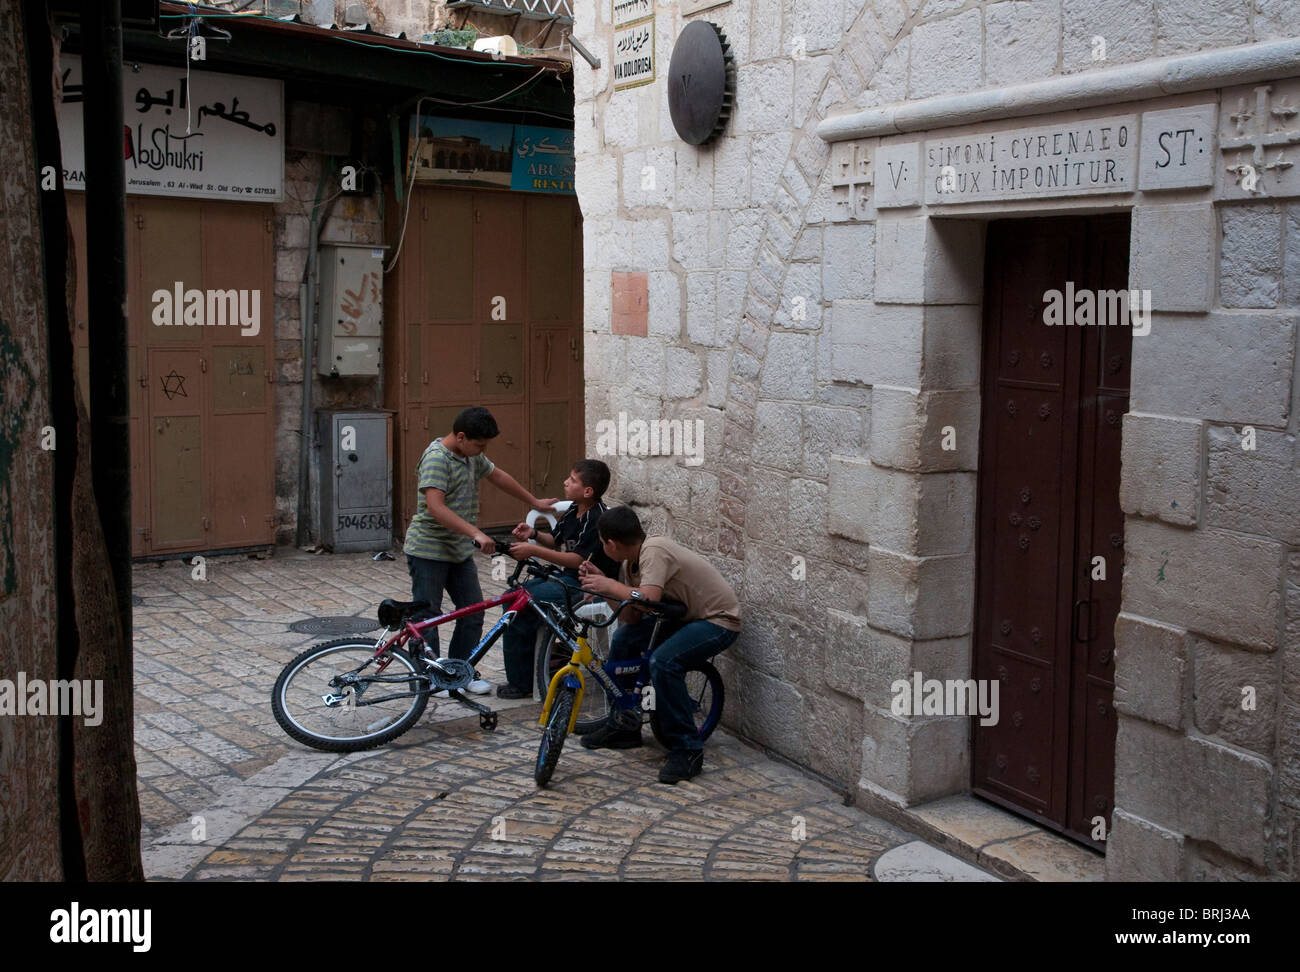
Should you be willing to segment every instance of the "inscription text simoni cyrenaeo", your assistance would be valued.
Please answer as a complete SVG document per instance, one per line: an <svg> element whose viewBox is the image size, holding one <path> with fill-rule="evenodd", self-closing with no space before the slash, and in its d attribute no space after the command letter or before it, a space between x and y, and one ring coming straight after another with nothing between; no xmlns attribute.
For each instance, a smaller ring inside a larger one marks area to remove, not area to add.
<svg viewBox="0 0 1300 972"><path fill-rule="evenodd" d="M924 188L926 204L937 205L980 201L1100 193L1132 192L1136 187L1137 133L1136 115L1124 115L925 141L923 162L925 167Z"/></svg>
<svg viewBox="0 0 1300 972"><path fill-rule="evenodd" d="M1050 124L1019 126L991 124L962 134L853 140L832 145L833 221L871 218L875 211L930 205L943 206L1102 194L1116 195L1214 186L1218 105L1205 103L1125 115L1085 118L1070 115ZM1290 171L1278 162L1277 172Z"/></svg>

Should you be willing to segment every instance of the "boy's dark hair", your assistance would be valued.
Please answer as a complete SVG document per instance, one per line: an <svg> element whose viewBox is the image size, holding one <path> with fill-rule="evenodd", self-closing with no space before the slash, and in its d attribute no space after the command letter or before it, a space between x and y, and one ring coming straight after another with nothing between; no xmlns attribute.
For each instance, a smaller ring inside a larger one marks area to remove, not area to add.
<svg viewBox="0 0 1300 972"><path fill-rule="evenodd" d="M588 459L581 459L574 462L571 468L584 487L592 488L595 499L600 499L608 488L611 476L608 466L600 460Z"/></svg>
<svg viewBox="0 0 1300 972"><path fill-rule="evenodd" d="M499 436L499 428L493 416L487 408L479 406L464 409L454 420L452 430L453 434L464 433L469 440L489 440Z"/></svg>
<svg viewBox="0 0 1300 972"><path fill-rule="evenodd" d="M621 506L609 510L600 517L597 524L598 533L602 540L610 540L626 545L632 545L643 541L646 535L635 512L628 506Z"/></svg>

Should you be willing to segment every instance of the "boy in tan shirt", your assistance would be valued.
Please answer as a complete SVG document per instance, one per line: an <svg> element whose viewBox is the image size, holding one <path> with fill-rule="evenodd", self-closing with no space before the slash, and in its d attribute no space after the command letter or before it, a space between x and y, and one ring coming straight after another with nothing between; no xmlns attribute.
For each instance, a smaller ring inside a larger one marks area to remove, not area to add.
<svg viewBox="0 0 1300 972"><path fill-rule="evenodd" d="M659 775L660 782L673 783L694 777L702 770L702 743L696 730L685 674L693 662L706 660L732 645L740 632L740 607L738 599L721 574L705 558L665 537L647 537L634 511L625 506L609 510L598 521L597 528L607 557L623 564L618 581L602 575L590 564L582 564L579 575L585 589L616 603L635 595L650 601L672 600L686 604L685 618L677 624L661 626L661 636L667 636L654 651L649 665L660 728L670 743L670 754ZM637 657L645 652L654 622L632 606L624 611L624 624L612 638L610 661ZM641 745L640 728L621 728L612 722L582 738L586 748L633 748Z"/></svg>

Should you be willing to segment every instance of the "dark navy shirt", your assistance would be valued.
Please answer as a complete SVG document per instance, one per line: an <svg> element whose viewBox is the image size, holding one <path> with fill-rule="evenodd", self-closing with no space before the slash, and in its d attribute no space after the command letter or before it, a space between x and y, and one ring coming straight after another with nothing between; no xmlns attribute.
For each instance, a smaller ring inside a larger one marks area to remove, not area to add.
<svg viewBox="0 0 1300 972"><path fill-rule="evenodd" d="M576 553L585 558L589 556L592 563L607 576L618 577L618 565L604 554L597 530L597 521L608 508L598 500L585 515L579 515L576 502L561 516L553 532L557 552ZM563 568L563 574L575 580L579 577L577 568ZM546 521L540 521L538 527L540 532Z"/></svg>

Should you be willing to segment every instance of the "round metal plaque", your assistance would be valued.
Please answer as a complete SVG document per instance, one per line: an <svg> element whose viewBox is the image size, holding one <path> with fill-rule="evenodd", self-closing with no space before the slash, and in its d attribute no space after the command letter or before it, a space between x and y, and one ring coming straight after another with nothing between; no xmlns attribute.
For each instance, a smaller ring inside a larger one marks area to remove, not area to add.
<svg viewBox="0 0 1300 972"><path fill-rule="evenodd" d="M733 109L735 88L735 69L730 47L721 29L711 22L701 20L689 23L682 31L674 47L669 67L668 90L670 114L675 129L680 137L689 144L702 145L722 132Z"/></svg>

